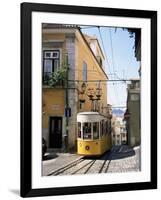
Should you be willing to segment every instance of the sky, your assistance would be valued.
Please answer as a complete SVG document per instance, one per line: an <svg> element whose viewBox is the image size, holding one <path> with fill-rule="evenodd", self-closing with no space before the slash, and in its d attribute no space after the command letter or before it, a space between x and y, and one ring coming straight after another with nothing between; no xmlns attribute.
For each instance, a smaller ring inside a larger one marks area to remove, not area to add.
<svg viewBox="0 0 161 200"><path fill-rule="evenodd" d="M97 37L104 53L105 54L105 58L107 58L104 63L105 67L105 70L110 80L111 79L126 79L139 78L138 70L139 68L139 63L136 59L134 55L134 38L130 38L130 36L127 30L126 29L111 27L102 27L98 28L98 27L87 26L83 27L83 25L81 31L86 34ZM126 105L127 93L127 83L123 82L108 82L108 103L109 103L114 107L125 107Z"/></svg>

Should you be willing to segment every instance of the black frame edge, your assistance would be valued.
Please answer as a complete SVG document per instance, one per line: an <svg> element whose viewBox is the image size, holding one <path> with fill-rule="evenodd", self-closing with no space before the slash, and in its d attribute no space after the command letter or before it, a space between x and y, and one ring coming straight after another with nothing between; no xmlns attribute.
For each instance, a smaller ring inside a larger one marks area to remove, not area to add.
<svg viewBox="0 0 161 200"><path fill-rule="evenodd" d="M31 50L31 43L28 43L28 41L31 41L31 10L29 10L26 6L26 4L21 4L21 28L20 26L21 34L21 61L20 59L21 67L21 81L21 113L20 112L21 119L21 128L20 126L21 132L20 140L21 144L21 150L20 154L21 160L20 169L21 167L20 188L20 196L25 197L30 190L31 192L31 173L32 175L31 166L31 116L31 84L32 86L31 79L31 58L30 54Z"/></svg>
<svg viewBox="0 0 161 200"><path fill-rule="evenodd" d="M151 18L156 11L148 10L129 9L117 8L99 7L80 6L74 5L53 4L41 3L35 3L23 2L22 5L28 9L39 12L43 11L44 12L52 12L69 13L88 15L95 15L118 16L129 17L144 18Z"/></svg>
<svg viewBox="0 0 161 200"><path fill-rule="evenodd" d="M157 11L155 11L152 16L151 19L151 124L153 124L153 126L151 126L151 147L154 147L152 148L151 149L151 183L156 190L157 188Z"/></svg>
<svg viewBox="0 0 161 200"><path fill-rule="evenodd" d="M112 192L131 191L152 189L156 189L154 185L153 185L149 182L142 182L137 183L133 183L119 184L103 185L83 186L57 188L49 188L37 189L33 189L29 192L27 193L25 197L35 197L47 196L51 196L70 195L86 194L95 193L101 193Z"/></svg>

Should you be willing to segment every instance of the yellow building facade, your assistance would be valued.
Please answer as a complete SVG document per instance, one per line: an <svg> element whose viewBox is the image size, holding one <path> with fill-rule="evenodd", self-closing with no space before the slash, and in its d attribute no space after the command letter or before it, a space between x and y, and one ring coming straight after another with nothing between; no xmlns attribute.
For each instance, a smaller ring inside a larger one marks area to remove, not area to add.
<svg viewBox="0 0 161 200"><path fill-rule="evenodd" d="M104 56L98 41L97 38L89 36L83 34L80 29L75 26L65 26L49 24L42 24L42 78L43 82L42 87L42 135L47 142L47 147L52 149L57 148L62 150L66 149L69 151L76 151L77 129L77 124L76 117L78 112L96 110L105 115L107 114L107 82L102 80L107 80L108 78L105 72L103 63L104 61ZM52 75L60 70L64 67L64 63L68 66L65 79L66 84L56 84L54 87L49 84ZM99 91L100 96L100 100L90 100L90 94L92 93L94 99L96 99L96 95Z"/></svg>

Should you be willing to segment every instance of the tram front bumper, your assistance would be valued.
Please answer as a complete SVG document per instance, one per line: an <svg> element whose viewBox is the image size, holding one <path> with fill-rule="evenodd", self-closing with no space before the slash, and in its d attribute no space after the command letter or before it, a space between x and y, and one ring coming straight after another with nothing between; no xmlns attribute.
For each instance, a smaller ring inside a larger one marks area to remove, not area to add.
<svg viewBox="0 0 161 200"><path fill-rule="evenodd" d="M101 154L100 149L100 141L94 141L82 140L78 140L77 143L77 150L78 154L83 155L99 155Z"/></svg>

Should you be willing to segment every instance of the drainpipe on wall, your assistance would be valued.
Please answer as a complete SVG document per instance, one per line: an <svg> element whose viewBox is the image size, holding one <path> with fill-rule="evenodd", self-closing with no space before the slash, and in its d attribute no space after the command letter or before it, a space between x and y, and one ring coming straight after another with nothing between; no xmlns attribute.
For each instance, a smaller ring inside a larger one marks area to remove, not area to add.
<svg viewBox="0 0 161 200"><path fill-rule="evenodd" d="M67 67L66 78L66 91L65 89L66 93L66 108L69 108L68 93L68 76L69 70L68 57L68 53L66 53L65 56L65 63ZM69 126L69 118L67 114L66 119L66 134L64 139L65 145L65 151L68 152L68 135L69 129L68 124Z"/></svg>

